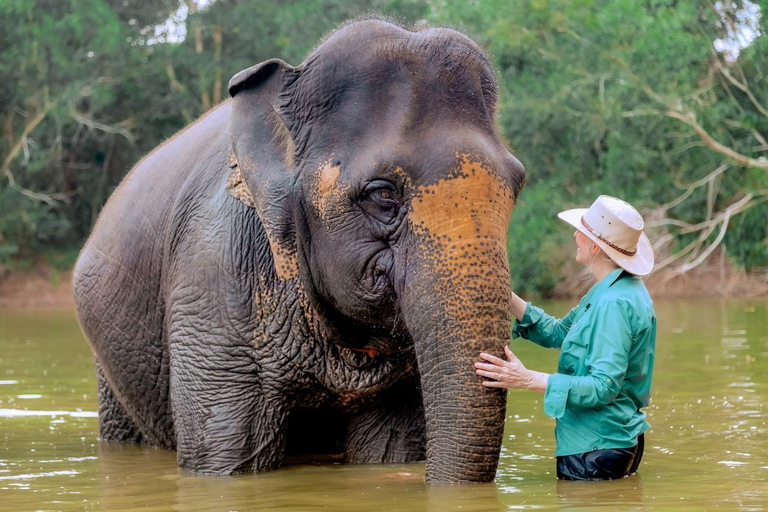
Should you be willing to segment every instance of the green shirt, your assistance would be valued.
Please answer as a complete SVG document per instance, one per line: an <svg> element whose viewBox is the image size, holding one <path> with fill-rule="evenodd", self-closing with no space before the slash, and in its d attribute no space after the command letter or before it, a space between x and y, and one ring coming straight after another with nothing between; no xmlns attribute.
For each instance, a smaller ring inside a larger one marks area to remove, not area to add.
<svg viewBox="0 0 768 512"><path fill-rule="evenodd" d="M544 412L557 419L555 431L557 457L603 449L633 447L637 442L637 437L650 427L641 408L648 406L655 349L656 319L650 297L641 279L618 268L592 287L575 308L562 319L556 319L528 302L523 319L514 323L513 338L524 337L544 347L561 349L557 373L549 375L544 400Z"/></svg>

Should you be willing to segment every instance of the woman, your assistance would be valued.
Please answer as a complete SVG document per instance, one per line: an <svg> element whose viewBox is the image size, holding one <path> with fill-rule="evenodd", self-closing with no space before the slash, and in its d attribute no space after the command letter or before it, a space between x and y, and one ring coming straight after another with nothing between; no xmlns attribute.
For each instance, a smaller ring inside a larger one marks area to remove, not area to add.
<svg viewBox="0 0 768 512"><path fill-rule="evenodd" d="M575 227L576 260L584 265L598 282L563 319L556 319L513 294L513 312L516 318L512 338L524 337L544 347L561 349L557 373L549 374L528 370L506 346L507 361L481 352L482 362L475 363L476 373L489 379L482 384L488 387L535 390L544 393L544 412L556 418L555 438L558 478L573 480L604 480L624 477L636 471L642 456L644 444L643 432L650 427L641 408L648 406L655 347L656 320L651 300L641 278L652 270L654 261L652 248L643 231L643 218L630 204L609 196L600 196L589 209L574 209L562 212L557 216Z"/></svg>

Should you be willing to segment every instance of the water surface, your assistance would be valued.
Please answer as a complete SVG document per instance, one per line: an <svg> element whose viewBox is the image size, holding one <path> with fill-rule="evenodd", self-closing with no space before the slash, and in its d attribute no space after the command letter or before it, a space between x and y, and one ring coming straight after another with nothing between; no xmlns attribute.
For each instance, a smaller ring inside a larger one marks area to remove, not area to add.
<svg viewBox="0 0 768 512"><path fill-rule="evenodd" d="M423 484L424 464L355 466L336 464L292 466L270 473L229 477L194 476L177 469L174 452L137 446L106 444L98 442L97 395L92 356L71 311L0 311L0 510L308 510L357 511L569 509L631 510L654 509L762 510L768 503L768 437L766 429L768 393L768 300L686 301L656 301L658 320L657 353L645 454L638 475L613 482L558 482L554 475L554 421L543 414L541 395L525 391L510 392L504 445L495 484L452 487L429 487ZM554 372L557 353L517 339L512 348L529 368ZM563 315L573 305L567 302L542 303L553 314Z"/></svg>

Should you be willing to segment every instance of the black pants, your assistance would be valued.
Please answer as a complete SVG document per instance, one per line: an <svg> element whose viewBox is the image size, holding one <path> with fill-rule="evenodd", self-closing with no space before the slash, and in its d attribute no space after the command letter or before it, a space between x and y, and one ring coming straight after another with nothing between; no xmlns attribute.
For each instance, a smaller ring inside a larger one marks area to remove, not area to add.
<svg viewBox="0 0 768 512"><path fill-rule="evenodd" d="M557 457L557 478L567 480L608 480L621 478L637 471L643 454L644 446L644 434L640 434L637 445L631 448L609 449Z"/></svg>

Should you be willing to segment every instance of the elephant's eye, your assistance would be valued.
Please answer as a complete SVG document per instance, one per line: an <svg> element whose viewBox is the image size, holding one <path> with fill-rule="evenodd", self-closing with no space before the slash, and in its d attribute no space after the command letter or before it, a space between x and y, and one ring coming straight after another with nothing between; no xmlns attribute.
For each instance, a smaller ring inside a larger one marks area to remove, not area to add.
<svg viewBox="0 0 768 512"><path fill-rule="evenodd" d="M396 203L393 191L386 189L379 189L372 191L368 196L375 201Z"/></svg>
<svg viewBox="0 0 768 512"><path fill-rule="evenodd" d="M389 223L397 216L400 204L398 200L395 185L390 182L382 180L376 180L367 184L364 189L361 204L366 212L382 222Z"/></svg>
<svg viewBox="0 0 768 512"><path fill-rule="evenodd" d="M394 184L388 181L382 180L375 180L368 183L363 190L363 198L367 200L379 202L392 202L397 204L396 189Z"/></svg>

